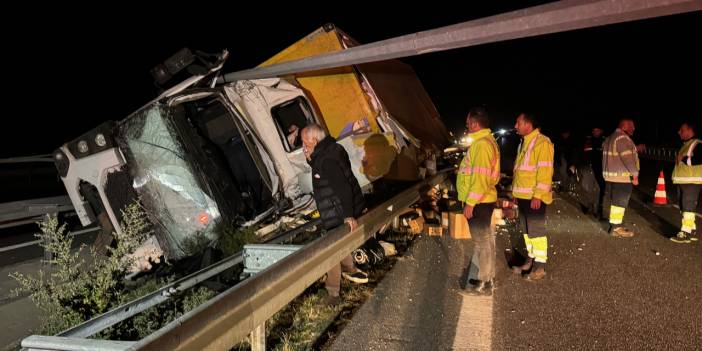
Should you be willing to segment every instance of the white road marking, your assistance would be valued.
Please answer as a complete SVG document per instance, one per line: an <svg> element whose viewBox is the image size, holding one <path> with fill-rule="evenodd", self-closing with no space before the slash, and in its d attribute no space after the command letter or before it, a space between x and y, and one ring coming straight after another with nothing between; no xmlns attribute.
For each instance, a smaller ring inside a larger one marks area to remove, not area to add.
<svg viewBox="0 0 702 351"><path fill-rule="evenodd" d="M492 350L493 299L491 296L487 297L477 296L473 297L463 296L452 350Z"/></svg>

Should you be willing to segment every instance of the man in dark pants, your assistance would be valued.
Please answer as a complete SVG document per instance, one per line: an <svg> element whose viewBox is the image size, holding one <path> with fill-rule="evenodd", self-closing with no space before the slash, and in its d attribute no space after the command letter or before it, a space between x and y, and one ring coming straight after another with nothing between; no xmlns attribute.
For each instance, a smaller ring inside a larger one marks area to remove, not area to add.
<svg viewBox="0 0 702 351"><path fill-rule="evenodd" d="M525 278L530 281L535 281L544 278L546 274L546 268L548 244L545 222L546 206L553 202L553 196L551 188L553 173L554 147L549 138L540 133L539 123L533 114L523 113L518 116L515 127L518 133L523 139L515 162L512 192L514 197L517 201L520 212L525 218L526 224L524 239L528 257L527 261L521 266L512 267L514 273L521 273L532 270Z"/></svg>
<svg viewBox="0 0 702 351"><path fill-rule="evenodd" d="M678 243L689 243L693 241L698 241L695 220L698 199L702 185L702 145L702 141L696 138L696 127L694 123L688 121L682 124L678 132L683 144L677 155L676 162L672 177L673 183L678 185L679 189L680 207L682 214L682 221L680 230L676 236L670 238L671 241Z"/></svg>
<svg viewBox="0 0 702 351"><path fill-rule="evenodd" d="M321 126L312 123L302 130L301 135L305 155L312 169L312 182L315 201L324 227L328 231L344 224L348 225L351 231L355 230L357 226L356 219L363 213L365 206L363 195L358 182L352 172L350 160L348 155L342 146L336 143L334 138L327 136ZM328 293L323 302L328 305L337 305L340 301L340 281L342 274L347 279L356 283L364 283L368 281L367 275L356 268L350 255L326 274L325 287Z"/></svg>
<svg viewBox="0 0 702 351"><path fill-rule="evenodd" d="M568 191L571 187L574 181L573 177L575 170L575 166L574 166L576 150L574 139L569 129L564 129L554 143L554 162L555 176L561 183L561 187L562 191Z"/></svg>
<svg viewBox="0 0 702 351"><path fill-rule="evenodd" d="M593 127L590 135L586 138L584 148L584 161L588 163L591 169L598 186L598 190L593 196L590 210L598 218L603 218L603 202L606 184L602 172L602 146L605 139L603 135L603 130L598 127Z"/></svg>
<svg viewBox="0 0 702 351"><path fill-rule="evenodd" d="M475 295L489 295L492 291L495 274L495 236L491 226L491 219L497 197L496 185L500 176L499 148L489 128L489 118L487 112L482 107L475 107L469 112L466 121L471 143L458 171L456 187L458 191L458 200L465 204L463 213L467 220L475 245L471 262L478 270L477 283L460 293Z"/></svg>
<svg viewBox="0 0 702 351"><path fill-rule="evenodd" d="M609 188L611 200L609 219L610 227L609 231L612 236L626 238L634 236L634 232L623 225L623 218L634 186L638 185L639 163L637 147L631 138L635 130L635 126L633 120L625 118L620 121L618 127L613 134L606 138L603 144L603 176Z"/></svg>

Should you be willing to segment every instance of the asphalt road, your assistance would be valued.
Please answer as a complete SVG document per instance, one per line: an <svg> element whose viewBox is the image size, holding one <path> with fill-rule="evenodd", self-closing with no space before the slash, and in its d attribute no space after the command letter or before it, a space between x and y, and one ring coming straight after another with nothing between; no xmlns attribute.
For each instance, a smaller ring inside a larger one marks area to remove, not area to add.
<svg viewBox="0 0 702 351"><path fill-rule="evenodd" d="M579 207L559 197L548 209L549 253L548 276L540 282L527 282L507 268L510 260L516 260L523 244L516 226L498 233L497 289L491 299L483 300L462 297L456 293L467 273L465 268L472 250L472 242L432 237L420 238L411 250L380 283L371 297L334 341L331 350L533 350L648 350L652 349L685 350L699 349L702 344L702 329L698 326L702 311L702 278L702 244L677 244L667 240L675 218L661 218L644 203L633 201L624 219L636 232L636 236L628 239L612 238L605 233L606 224L581 213ZM489 305L492 312L488 319L482 306ZM472 343L460 344L465 334ZM663 217L673 216L676 212L668 210Z"/></svg>

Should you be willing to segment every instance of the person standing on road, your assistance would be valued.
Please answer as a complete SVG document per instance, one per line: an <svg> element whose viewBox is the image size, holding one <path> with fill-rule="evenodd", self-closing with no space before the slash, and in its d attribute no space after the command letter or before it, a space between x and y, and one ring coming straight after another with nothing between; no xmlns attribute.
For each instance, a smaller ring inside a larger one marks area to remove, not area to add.
<svg viewBox="0 0 702 351"><path fill-rule="evenodd" d="M470 263L478 268L477 282L471 287L460 292L471 295L491 295L494 284L496 252L495 247L495 235L491 226L491 219L497 197L496 186L500 177L499 148L489 128L489 117L486 110L481 107L475 107L470 110L466 120L466 124L471 142L470 146L458 170L456 188L458 192L458 200L464 204L463 213L467 220L475 245L474 252Z"/></svg>
<svg viewBox="0 0 702 351"><path fill-rule="evenodd" d="M538 122L533 114L523 113L518 116L515 126L516 131L523 139L519 147L514 169L514 177L512 187L513 195L517 202L520 212L525 219L526 225L524 239L528 255L527 261L523 265L512 267L515 273L521 273L532 270L525 278L532 281L542 279L546 274L546 268L548 244L545 225L546 213L546 207L553 202L552 186L554 151L554 146L550 139L541 133Z"/></svg>
<svg viewBox="0 0 702 351"><path fill-rule="evenodd" d="M365 204L362 192L358 182L352 172L349 156L343 147L337 143L331 136L327 136L321 126L315 124L311 124L302 129L301 136L305 155L312 169L312 181L314 197L322 222L323 227L328 231L346 224L352 232L357 226L356 218L360 217L364 210ZM367 274L356 268L350 254L326 274L325 287L328 293L322 303L326 305L336 305L340 303L340 282L341 276L355 283L364 283L368 282Z"/></svg>
<svg viewBox="0 0 702 351"><path fill-rule="evenodd" d="M632 237L635 233L623 225L624 214L632 193L633 186L637 186L640 167L636 146L631 138L635 130L633 119L621 119L615 132L605 139L603 146L603 156L602 160L603 176L608 186L611 203L609 217L610 228L609 233L616 237Z"/></svg>
<svg viewBox="0 0 702 351"><path fill-rule="evenodd" d="M554 176L561 184L560 191L568 191L571 187L574 181L576 152L576 149L573 136L570 129L563 129L554 142L554 168L555 166Z"/></svg>
<svg viewBox="0 0 702 351"><path fill-rule="evenodd" d="M702 145L702 141L696 138L696 125L691 122L686 122L681 125L678 133L683 143L683 145L677 154L676 163L672 177L673 183L678 185L679 193L679 206L682 213L682 221L681 228L678 234L669 240L678 243L688 243L698 240L697 236L695 218L695 213L700 192L702 188Z"/></svg>
<svg viewBox="0 0 702 351"><path fill-rule="evenodd" d="M584 155L583 160L591 169L596 182L598 186L598 190L593 194L592 199L591 208L592 212L598 219L603 217L603 201L606 184L602 172L602 160L603 150L602 146L605 139L602 129L596 126L592 128L591 134L586 138L584 148Z"/></svg>

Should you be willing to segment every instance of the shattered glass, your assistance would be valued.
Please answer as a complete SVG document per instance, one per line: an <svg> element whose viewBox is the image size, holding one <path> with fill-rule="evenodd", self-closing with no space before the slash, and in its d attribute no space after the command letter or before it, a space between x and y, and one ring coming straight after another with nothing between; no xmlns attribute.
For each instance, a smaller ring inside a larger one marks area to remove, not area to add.
<svg viewBox="0 0 702 351"><path fill-rule="evenodd" d="M128 119L120 127L122 149L128 159L133 180L133 185L157 229L156 233L169 258L178 259L193 253L203 243L212 242L217 237L215 229L222 219L218 208L211 195L199 185L194 171L187 160L183 146L177 135L175 128L168 118L168 111L160 105L152 105Z"/></svg>

